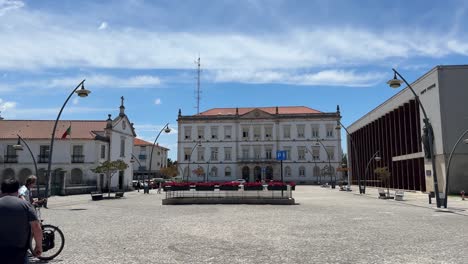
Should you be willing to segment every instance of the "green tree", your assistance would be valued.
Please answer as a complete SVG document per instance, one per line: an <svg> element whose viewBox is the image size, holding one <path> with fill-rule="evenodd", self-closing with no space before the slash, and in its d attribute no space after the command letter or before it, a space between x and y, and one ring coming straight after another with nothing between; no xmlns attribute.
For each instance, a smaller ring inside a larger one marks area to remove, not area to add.
<svg viewBox="0 0 468 264"><path fill-rule="evenodd" d="M390 174L391 175L388 169L388 167L379 167L374 170L375 175L376 174L377 174L381 181L384 183L385 187L387 187L387 197L391 196L390 195L389 190Z"/></svg>
<svg viewBox="0 0 468 264"><path fill-rule="evenodd" d="M106 161L102 162L99 166L91 170L95 173L102 173L106 175L107 181L108 197L110 197L110 183L112 178L116 172L121 171L122 171L128 168L128 164L127 164L122 160L118 159L120 160L112 161Z"/></svg>

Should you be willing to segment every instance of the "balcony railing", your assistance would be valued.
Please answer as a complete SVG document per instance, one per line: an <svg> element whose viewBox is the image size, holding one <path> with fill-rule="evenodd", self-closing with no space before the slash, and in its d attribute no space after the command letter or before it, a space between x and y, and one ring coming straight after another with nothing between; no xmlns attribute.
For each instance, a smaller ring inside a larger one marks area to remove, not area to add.
<svg viewBox="0 0 468 264"><path fill-rule="evenodd" d="M49 155L39 155L38 157L38 161L36 162L41 163L48 163L49 161Z"/></svg>
<svg viewBox="0 0 468 264"><path fill-rule="evenodd" d="M84 160L85 156L83 155L72 155L71 158L71 162L74 163L84 163Z"/></svg>
<svg viewBox="0 0 468 264"><path fill-rule="evenodd" d="M146 154L139 154L139 159L142 160L146 160L147 156Z"/></svg>
<svg viewBox="0 0 468 264"><path fill-rule="evenodd" d="M274 161L276 160L272 158L260 157L241 157L237 159L242 162L263 162L267 161L269 162Z"/></svg>
<svg viewBox="0 0 468 264"><path fill-rule="evenodd" d="M4 162L7 163L17 163L18 161L17 157L19 156L17 155L4 155Z"/></svg>

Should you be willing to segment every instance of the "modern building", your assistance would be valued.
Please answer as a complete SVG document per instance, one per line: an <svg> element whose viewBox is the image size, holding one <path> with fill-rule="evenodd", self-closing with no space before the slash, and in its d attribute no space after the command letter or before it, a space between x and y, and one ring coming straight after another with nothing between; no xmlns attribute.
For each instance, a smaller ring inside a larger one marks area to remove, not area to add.
<svg viewBox="0 0 468 264"><path fill-rule="evenodd" d="M247 181L268 180L280 180L282 174L285 181L293 181L297 183L309 184L336 180L336 170L341 164L342 155L340 134L335 131L337 120L340 120L340 112L325 113L303 106L284 107L217 108L205 111L195 115L183 116L180 110L178 117L178 158L179 172L185 180L194 181L230 181L241 178ZM277 158L277 151L286 151L285 160L281 163Z"/></svg>
<svg viewBox="0 0 468 264"><path fill-rule="evenodd" d="M159 145L160 144L155 144L153 149L153 144L138 138L134 138L133 155L133 161L132 159L133 167L133 180L139 180L155 178L162 178L163 175L160 172L161 168L167 167L168 153L169 149ZM150 161L151 163L151 171L149 171L150 167ZM152 148L153 150L152 156L151 154Z"/></svg>
<svg viewBox="0 0 468 264"><path fill-rule="evenodd" d="M348 129L355 146L348 135L348 154L352 165L351 172L353 183L357 184L358 178L367 179L367 185L376 186L382 186L381 182L374 173L374 168L387 166L391 173L390 188L424 191L434 191L432 163L427 157L428 150L424 148L423 131L424 125L423 120L424 116L419 105L410 89L407 87L353 123ZM454 66L436 66L411 84L426 111L433 128L436 171L440 193L445 191L446 165L449 155L457 140L468 127L468 108L466 102L468 95L468 65L458 65ZM455 151L450 168L449 193L457 193L461 190L468 190L468 145L460 144ZM380 162L370 159L378 150L382 159ZM367 176L365 173L367 164L369 164Z"/></svg>
<svg viewBox="0 0 468 264"><path fill-rule="evenodd" d="M130 164L133 145L133 141L136 135L133 126L126 115L122 99L119 115L112 120L110 113L107 120L67 120L59 121L56 129L53 154L50 187L52 194L65 194L86 193L107 187L107 177L103 174L96 174L92 170L107 160L112 161L120 159ZM51 136L55 120L12 120L2 119L0 123L0 171L1 179L16 177L22 182L31 174L37 174L39 184L45 187ZM111 189L126 189L131 185L132 175L132 166L125 170L121 171L111 178ZM23 147L22 151L16 150L14 146L18 143L18 135L22 137L29 147L36 162L38 171L36 173L33 159L26 146L20 142ZM65 133L70 128L69 135Z"/></svg>

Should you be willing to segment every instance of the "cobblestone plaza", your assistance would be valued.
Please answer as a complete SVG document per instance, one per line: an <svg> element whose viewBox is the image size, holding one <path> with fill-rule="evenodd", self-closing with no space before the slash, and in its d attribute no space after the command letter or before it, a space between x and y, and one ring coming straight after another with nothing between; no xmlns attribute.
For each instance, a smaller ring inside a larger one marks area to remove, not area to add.
<svg viewBox="0 0 468 264"><path fill-rule="evenodd" d="M298 205L286 206L262 205L198 205L166 206L160 205L164 194L133 192L126 193L124 199L114 200L92 201L89 195L82 195L50 198L49 208L41 211L46 223L57 225L65 232L66 243L63 252L50 263L465 263L468 258L468 212L468 202L453 196L451 212L439 211L427 204L427 195L420 193L406 193L404 202L376 199L377 191L371 188L365 196L350 192L344 192L312 186L298 186L293 195Z"/></svg>

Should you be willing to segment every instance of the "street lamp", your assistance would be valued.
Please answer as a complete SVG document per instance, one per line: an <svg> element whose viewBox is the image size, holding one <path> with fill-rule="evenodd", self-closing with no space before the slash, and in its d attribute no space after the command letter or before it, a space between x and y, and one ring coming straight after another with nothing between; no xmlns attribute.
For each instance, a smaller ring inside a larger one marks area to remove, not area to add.
<svg viewBox="0 0 468 264"><path fill-rule="evenodd" d="M188 170L187 181L189 181L189 179L188 179L190 174L191 174L190 168L191 158L194 151L196 147L198 147L202 146L201 141L197 141L195 145L193 146L189 157L187 169Z"/></svg>
<svg viewBox="0 0 468 264"><path fill-rule="evenodd" d="M138 171L140 170L141 166L141 164L137 157L132 153L131 156L132 154L132 156L130 160L130 164L131 162L132 164L136 162L138 163L139 167ZM137 177L137 180L139 180L139 177Z"/></svg>
<svg viewBox="0 0 468 264"><path fill-rule="evenodd" d="M52 132L49 155L47 171L47 176L45 190L46 196L44 197L47 197L49 193L49 187L51 179L51 167L53 155L53 149L55 137L56 128L57 128L58 121L62 113L65 106L73 94L75 93L80 97L86 97L92 92L86 89L85 90L84 84L85 80L82 80L70 94L65 101L62 106L55 121L54 126ZM81 89L77 89L81 87Z"/></svg>
<svg viewBox="0 0 468 264"><path fill-rule="evenodd" d="M208 182L209 178L210 171L209 170L209 166L213 156L213 154L214 152L216 157L218 153L219 152L215 151L210 153L210 157L207 163L207 172L204 174L206 174L206 178L205 182Z"/></svg>
<svg viewBox="0 0 468 264"><path fill-rule="evenodd" d="M166 124L159 132L152 146L150 154L150 161L149 166L148 179L149 181L149 174L151 174L152 162L153 151L156 143L158 139L162 132L163 130L166 134L171 132L171 130L168 125L170 124L168 123L166 123Z"/></svg>
<svg viewBox="0 0 468 264"><path fill-rule="evenodd" d="M364 178L364 184L362 190L360 185L360 194L365 194L365 191L367 183L367 174L370 163L374 160L378 162L382 159L381 158L379 155L380 151L378 150L377 150L372 157L371 157L366 166Z"/></svg>
<svg viewBox="0 0 468 264"><path fill-rule="evenodd" d="M19 135L17 133L18 139L17 144L12 146L14 147L13 148L18 151L22 151L24 149L22 145L21 146L21 142L23 142L27 148L32 158L35 170L35 174L38 178L39 177L38 173L37 164L36 160L29 146L25 140ZM37 191L37 195L39 198L39 184L36 185Z"/></svg>
<svg viewBox="0 0 468 264"><path fill-rule="evenodd" d="M319 145L320 144L324 149L327 155L329 165L328 168L328 172L330 176L330 178L332 181L332 188L334 188L336 179L335 177L335 182L332 177L333 176L331 170L331 165L330 156L328 151L322 142L317 139L316 142L318 143L315 145Z"/></svg>
<svg viewBox="0 0 468 264"><path fill-rule="evenodd" d="M353 146L354 154L354 158L356 161L356 171L358 182L358 186L360 190L361 188L361 180L358 168L359 165L357 151L357 146L354 142L353 138L345 126L338 120L337 119L337 124L335 128L336 130L340 130L343 127L350 139L350 141ZM348 188L350 188L350 176L348 172ZM349 156L347 162L350 163L349 160Z"/></svg>
<svg viewBox="0 0 468 264"><path fill-rule="evenodd" d="M447 208L448 193L449 175L449 171L450 165L452 158L454 152L457 146L465 135L468 133L468 130L467 130L463 132L456 142L451 151L449 156L446 168L446 173L445 190L445 194L444 207ZM468 144L468 139L465 139L463 140L464 144Z"/></svg>
<svg viewBox="0 0 468 264"><path fill-rule="evenodd" d="M425 135L427 132L426 139L423 143L428 149L425 155L429 154L428 158L431 160L432 164L434 190L436 198L437 207L440 208L441 204L439 193L437 174L435 162L433 141L434 141L433 129L426 112L419 98L419 97L409 83L394 69L392 69L394 73L394 78L387 82L391 88L399 88L403 82L404 82L411 91L412 92L422 111L424 116L423 122L425 127L423 128ZM402 80L397 79L398 75ZM447 198L447 194L445 194L445 199Z"/></svg>

